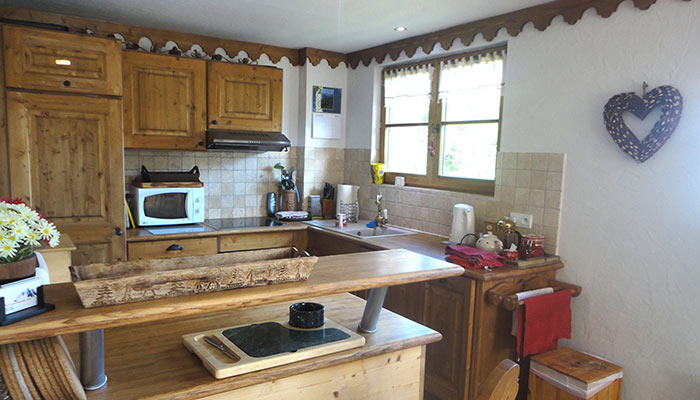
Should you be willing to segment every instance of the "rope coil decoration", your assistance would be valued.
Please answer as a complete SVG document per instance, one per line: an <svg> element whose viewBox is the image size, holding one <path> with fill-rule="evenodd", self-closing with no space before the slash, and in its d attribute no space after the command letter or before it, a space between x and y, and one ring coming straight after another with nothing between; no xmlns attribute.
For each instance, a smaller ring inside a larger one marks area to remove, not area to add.
<svg viewBox="0 0 700 400"><path fill-rule="evenodd" d="M609 134L621 150L638 162L643 163L655 154L666 142L674 132L680 119L682 110L682 96L676 88L667 85L658 87L644 94L642 98L632 92L619 94L611 98L605 106L603 115L605 124ZM643 120L653 109L660 107L662 114L649 133L641 142L625 123L621 115L627 110L642 120Z"/></svg>

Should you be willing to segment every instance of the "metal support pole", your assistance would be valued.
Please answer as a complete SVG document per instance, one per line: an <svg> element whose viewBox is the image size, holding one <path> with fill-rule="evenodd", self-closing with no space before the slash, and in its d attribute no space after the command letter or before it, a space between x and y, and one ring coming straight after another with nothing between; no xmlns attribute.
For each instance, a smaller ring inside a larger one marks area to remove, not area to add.
<svg viewBox="0 0 700 400"><path fill-rule="evenodd" d="M104 329L89 331L79 333L81 382L85 390L96 390L102 387L107 383L107 379L104 368Z"/></svg>
<svg viewBox="0 0 700 400"><path fill-rule="evenodd" d="M377 331L377 324L387 292L388 287L377 288L371 289L366 303L361 321L358 327L358 331L365 333L373 333Z"/></svg>

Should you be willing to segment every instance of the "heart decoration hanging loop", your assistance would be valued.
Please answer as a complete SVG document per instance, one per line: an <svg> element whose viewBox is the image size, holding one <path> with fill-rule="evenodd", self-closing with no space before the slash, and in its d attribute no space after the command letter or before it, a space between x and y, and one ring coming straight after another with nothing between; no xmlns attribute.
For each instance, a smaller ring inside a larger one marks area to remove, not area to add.
<svg viewBox="0 0 700 400"><path fill-rule="evenodd" d="M667 85L658 87L644 94L642 98L634 93L623 93L612 97L604 107L604 121L609 134L621 150L640 163L646 161L662 147L674 132L680 119L682 110L682 96L676 88ZM660 107L662 115L654 125L650 133L640 141L636 135L629 129L622 118L622 114L627 110L642 120L656 107Z"/></svg>

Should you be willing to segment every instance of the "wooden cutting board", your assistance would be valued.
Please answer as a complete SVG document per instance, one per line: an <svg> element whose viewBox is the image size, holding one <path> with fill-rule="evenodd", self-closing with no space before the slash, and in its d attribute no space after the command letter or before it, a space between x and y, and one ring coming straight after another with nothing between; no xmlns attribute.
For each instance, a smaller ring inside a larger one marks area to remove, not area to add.
<svg viewBox="0 0 700 400"><path fill-rule="evenodd" d="M278 366L363 346L365 342L364 337L327 318L325 325L321 328L335 328L347 334L349 338L337 341L305 348L292 352L288 352L262 357L252 357L247 354L223 335L223 331L230 329L248 326L244 325L221 328L182 336L184 346L200 358L204 366L215 378L220 379ZM215 336L230 351L241 359L235 361L225 355L218 349L204 341L204 336ZM276 322L291 330L298 331L315 331L290 327L285 318L264 322Z"/></svg>

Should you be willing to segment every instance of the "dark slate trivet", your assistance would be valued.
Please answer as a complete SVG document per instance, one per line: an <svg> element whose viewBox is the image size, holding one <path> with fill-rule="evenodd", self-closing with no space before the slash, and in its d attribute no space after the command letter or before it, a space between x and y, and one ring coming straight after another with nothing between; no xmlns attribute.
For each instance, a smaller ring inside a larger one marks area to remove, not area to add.
<svg viewBox="0 0 700 400"><path fill-rule="evenodd" d="M224 330L223 335L248 355L252 357L264 357L287 352L291 352L310 347L343 340L350 338L348 334L336 328L321 328L313 330L291 330L277 322L265 322L267 323L256 324Z"/></svg>

